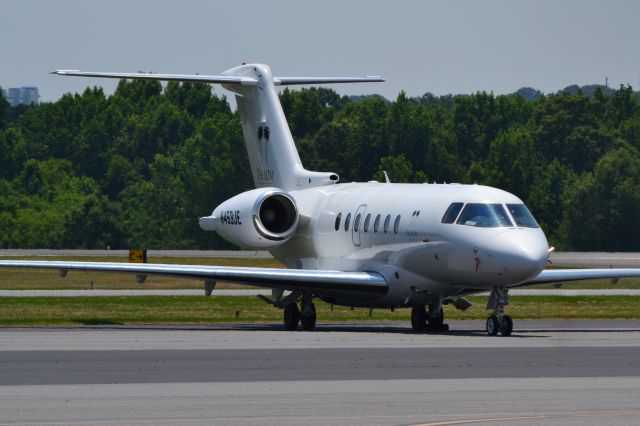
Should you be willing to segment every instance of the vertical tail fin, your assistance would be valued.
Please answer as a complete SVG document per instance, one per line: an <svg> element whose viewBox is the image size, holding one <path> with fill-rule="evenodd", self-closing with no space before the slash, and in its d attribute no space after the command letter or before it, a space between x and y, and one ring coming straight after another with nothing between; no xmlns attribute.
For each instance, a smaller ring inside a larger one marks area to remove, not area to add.
<svg viewBox="0 0 640 426"><path fill-rule="evenodd" d="M221 84L227 89L235 93L245 142L249 157L254 181L256 187L277 187L287 190L293 190L326 185L336 183L339 179L338 174L327 172L316 172L304 170L275 89L275 85L289 85L362 82L380 82L385 80L379 77L273 77L269 66L261 64L247 64L227 70L221 75L192 75L89 72L73 70L56 70L52 74L104 78L147 79Z"/></svg>
<svg viewBox="0 0 640 426"><path fill-rule="evenodd" d="M235 93L242 129L256 187L277 187L287 190L292 190L315 186L325 185L337 182L338 176L334 173L313 172L304 169L296 148L276 91L272 74L268 66L259 64L250 64L231 69L222 74L227 75L254 79L258 82L255 86L222 85L227 89Z"/></svg>

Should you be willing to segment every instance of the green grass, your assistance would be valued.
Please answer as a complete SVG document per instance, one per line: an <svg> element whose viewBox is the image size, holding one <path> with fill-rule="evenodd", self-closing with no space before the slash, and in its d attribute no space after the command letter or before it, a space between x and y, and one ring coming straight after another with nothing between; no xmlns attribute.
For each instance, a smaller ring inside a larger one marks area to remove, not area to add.
<svg viewBox="0 0 640 426"><path fill-rule="evenodd" d="M264 303L255 297L153 296L138 296L134 297L58 297L0 298L0 325L8 326L23 325L112 324L156 324L254 322L282 322L282 311ZM640 298L616 296L580 297L562 297L521 296L513 297L507 311L515 319L640 319ZM331 306L320 301L316 301L319 323L325 322L409 320L410 309L384 310L375 310L370 318L368 309L353 309L335 306L331 311ZM487 315L485 309L486 297L469 297L475 305L463 313L449 306L444 307L446 319L485 319Z"/></svg>

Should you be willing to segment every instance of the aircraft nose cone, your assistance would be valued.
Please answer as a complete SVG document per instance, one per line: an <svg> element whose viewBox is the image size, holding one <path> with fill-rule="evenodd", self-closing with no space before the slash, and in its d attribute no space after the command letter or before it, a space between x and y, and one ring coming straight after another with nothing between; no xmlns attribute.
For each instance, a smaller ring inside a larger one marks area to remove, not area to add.
<svg viewBox="0 0 640 426"><path fill-rule="evenodd" d="M505 233L495 238L491 242L491 246L503 265L505 270L508 271L509 280L513 282L520 282L538 274L546 265L548 258L548 244L544 235L540 229L516 229Z"/></svg>

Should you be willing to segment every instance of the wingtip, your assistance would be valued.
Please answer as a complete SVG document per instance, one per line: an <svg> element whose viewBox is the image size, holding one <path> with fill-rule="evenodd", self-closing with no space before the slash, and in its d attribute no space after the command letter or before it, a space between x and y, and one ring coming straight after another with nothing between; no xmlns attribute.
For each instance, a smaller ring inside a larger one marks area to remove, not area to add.
<svg viewBox="0 0 640 426"><path fill-rule="evenodd" d="M79 72L79 70L54 70L49 73L49 74L62 75L67 75L65 74Z"/></svg>

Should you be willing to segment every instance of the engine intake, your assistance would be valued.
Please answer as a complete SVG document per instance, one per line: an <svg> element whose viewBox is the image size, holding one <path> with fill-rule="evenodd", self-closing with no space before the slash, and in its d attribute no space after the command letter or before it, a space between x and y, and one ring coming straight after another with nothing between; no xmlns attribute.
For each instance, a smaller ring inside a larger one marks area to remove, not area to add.
<svg viewBox="0 0 640 426"><path fill-rule="evenodd" d="M276 190L272 190L264 193L257 199L253 207L253 213L252 218L257 231L265 238L275 241L280 241L288 239L295 231L298 219L297 209L294 201L288 194Z"/></svg>

